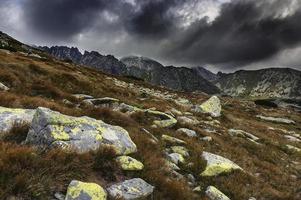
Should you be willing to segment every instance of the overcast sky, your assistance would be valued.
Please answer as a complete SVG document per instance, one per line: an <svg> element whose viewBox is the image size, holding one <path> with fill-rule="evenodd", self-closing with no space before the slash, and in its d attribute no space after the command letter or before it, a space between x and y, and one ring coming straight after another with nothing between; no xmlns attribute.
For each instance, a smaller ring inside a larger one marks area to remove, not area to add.
<svg viewBox="0 0 301 200"><path fill-rule="evenodd" d="M0 30L9 34L22 42L39 45L60 45L75 46L82 50L96 50L103 54L112 54L119 58L123 56L138 55L149 57L157 60L166 65L185 66L206 66L213 71L232 71L240 69L256 69L266 67L290 67L301 70L301 0L0 0Z"/></svg>

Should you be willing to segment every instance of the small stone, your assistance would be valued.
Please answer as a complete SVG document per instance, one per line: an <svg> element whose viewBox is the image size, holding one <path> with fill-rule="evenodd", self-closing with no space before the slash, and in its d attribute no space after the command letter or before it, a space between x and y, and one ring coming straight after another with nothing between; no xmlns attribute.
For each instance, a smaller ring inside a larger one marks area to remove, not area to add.
<svg viewBox="0 0 301 200"><path fill-rule="evenodd" d="M10 89L2 83L0 81L0 90L7 91Z"/></svg>
<svg viewBox="0 0 301 200"><path fill-rule="evenodd" d="M193 130L192 130L185 128L179 128L176 132L185 134L186 136L191 137L197 137L197 133Z"/></svg>
<svg viewBox="0 0 301 200"><path fill-rule="evenodd" d="M177 138L170 136L166 135L162 135L162 140L168 143L173 144L181 144L179 145L183 144L186 144L186 142Z"/></svg>
<svg viewBox="0 0 301 200"><path fill-rule="evenodd" d="M257 115L256 117L262 120L273 122L279 123L290 124L295 124L295 121L288 119L284 118L272 117L268 117L260 115Z"/></svg>
<svg viewBox="0 0 301 200"><path fill-rule="evenodd" d="M186 148L182 146L172 146L171 149L172 152L175 153L181 154L182 156L186 157L190 156L189 155L187 148Z"/></svg>
<svg viewBox="0 0 301 200"><path fill-rule="evenodd" d="M116 158L117 162L118 162L123 170L130 171L138 171L143 169L144 167L143 163L142 163L139 161L129 156L120 156Z"/></svg>
<svg viewBox="0 0 301 200"><path fill-rule="evenodd" d="M230 198L229 198L219 190L213 186L208 186L205 192L206 196L211 200L230 200Z"/></svg>
<svg viewBox="0 0 301 200"><path fill-rule="evenodd" d="M172 153L168 155L168 157L170 160L172 162L177 165L181 163L184 163L185 161L184 157L180 154L178 153Z"/></svg>
<svg viewBox="0 0 301 200"><path fill-rule="evenodd" d="M200 140L208 142L211 142L213 140L212 137L208 136L204 137L203 136Z"/></svg>
<svg viewBox="0 0 301 200"><path fill-rule="evenodd" d="M105 200L107 199L107 195L104 189L100 186L94 183L85 183L80 181L74 180L69 184L67 191L66 197L65 200L76 200L87 199L91 200L95 199L100 200Z"/></svg>

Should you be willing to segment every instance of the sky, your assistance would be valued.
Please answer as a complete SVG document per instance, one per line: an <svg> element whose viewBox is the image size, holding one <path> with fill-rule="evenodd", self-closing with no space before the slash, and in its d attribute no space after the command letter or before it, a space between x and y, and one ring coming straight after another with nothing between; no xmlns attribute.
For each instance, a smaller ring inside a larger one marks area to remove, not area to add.
<svg viewBox="0 0 301 200"><path fill-rule="evenodd" d="M301 0L48 0L0 0L0 30L27 44L44 45L50 46L57 45L75 46L82 50L95 50L105 55L112 54L118 58L131 55L143 56L155 59L165 65L184 66L190 67L195 66L204 66L214 72L220 71L229 72L244 69L257 69L271 67L288 67L301 70Z"/></svg>

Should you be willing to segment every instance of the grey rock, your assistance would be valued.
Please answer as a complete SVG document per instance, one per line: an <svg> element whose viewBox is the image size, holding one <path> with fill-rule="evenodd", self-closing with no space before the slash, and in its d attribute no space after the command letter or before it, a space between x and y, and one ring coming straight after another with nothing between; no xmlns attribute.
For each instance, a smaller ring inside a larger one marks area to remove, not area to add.
<svg viewBox="0 0 301 200"><path fill-rule="evenodd" d="M230 198L229 198L219 190L213 186L208 186L205 192L206 196L211 200L230 200Z"/></svg>
<svg viewBox="0 0 301 200"><path fill-rule="evenodd" d="M172 153L168 155L169 160L175 164L177 165L181 163L184 163L185 161L184 157L180 154L178 153Z"/></svg>
<svg viewBox="0 0 301 200"><path fill-rule="evenodd" d="M208 113L209 114L213 117L217 117L221 116L221 111L222 109L220 100L217 96L213 96L199 106L195 106L193 109L194 112Z"/></svg>
<svg viewBox="0 0 301 200"><path fill-rule="evenodd" d="M191 116L187 117L188 116L180 116L178 117L177 118L178 122L182 124L192 125L196 125L200 123L195 117Z"/></svg>
<svg viewBox="0 0 301 200"><path fill-rule="evenodd" d="M9 89L7 86L0 82L0 90L6 91L10 90Z"/></svg>
<svg viewBox="0 0 301 200"><path fill-rule="evenodd" d="M143 180L139 178L135 178L133 179L127 180L123 182L119 183L113 185L108 188L107 189L108 192L110 197L115 198L121 198L127 200L139 199L147 197L153 193L154 187Z"/></svg>
<svg viewBox="0 0 301 200"><path fill-rule="evenodd" d="M295 121L289 119L276 117L270 117L259 115L256 116L256 117L262 120L273 122L279 123L290 124L295 124Z"/></svg>
<svg viewBox="0 0 301 200"><path fill-rule="evenodd" d="M185 128L180 128L175 132L185 134L186 136L191 137L197 137L197 133L193 130L192 130Z"/></svg>
<svg viewBox="0 0 301 200"><path fill-rule="evenodd" d="M40 146L41 147L50 147L53 145L60 146L61 144L65 148L75 150L78 152L85 152L96 149L102 146L110 146L115 149L116 153L120 155L133 153L137 151L136 145L132 141L127 131L120 127L107 124L102 121L87 117L73 117L61 114L61 113L53 111L49 109L40 107L36 109L29 132L26 139L26 143Z"/></svg>

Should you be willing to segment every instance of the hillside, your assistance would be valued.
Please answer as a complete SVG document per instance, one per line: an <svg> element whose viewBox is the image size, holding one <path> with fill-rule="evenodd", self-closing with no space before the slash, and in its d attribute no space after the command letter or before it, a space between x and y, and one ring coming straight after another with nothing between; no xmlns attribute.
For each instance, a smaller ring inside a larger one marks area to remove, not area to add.
<svg viewBox="0 0 301 200"><path fill-rule="evenodd" d="M287 68L269 68L265 69L251 71L247 71L243 70L228 74L224 74L220 73L216 84L221 90L225 94L233 96L237 96L259 98L301 98L301 72L299 71Z"/></svg>
<svg viewBox="0 0 301 200"><path fill-rule="evenodd" d="M300 184L301 156L301 119L300 114L291 109L264 107L257 105L252 101L237 98L209 96L205 94L177 92L129 78L105 74L93 68L59 60L40 52L33 56L20 46L16 46L17 51L9 51L9 46L5 50L0 49L0 189L0 199L90 199L94 198L103 199L164 199L171 200L216 199L220 198L236 200L249 199L283 199L296 200L301 198Z"/></svg>

